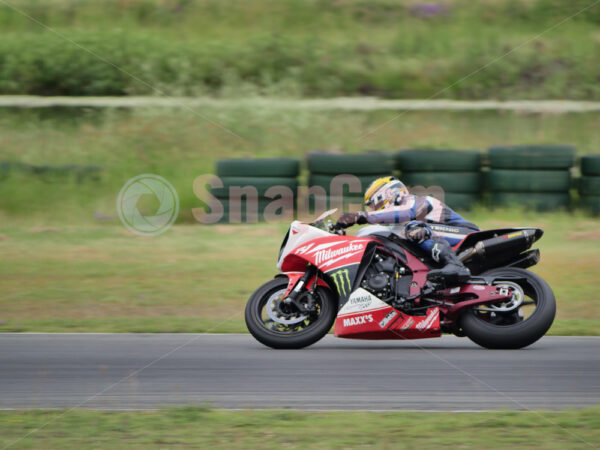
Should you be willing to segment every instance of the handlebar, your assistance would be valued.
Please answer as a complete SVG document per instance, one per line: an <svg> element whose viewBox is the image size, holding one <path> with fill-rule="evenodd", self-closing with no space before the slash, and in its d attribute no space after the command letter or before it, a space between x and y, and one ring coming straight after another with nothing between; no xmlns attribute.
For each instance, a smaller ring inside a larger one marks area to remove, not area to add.
<svg viewBox="0 0 600 450"><path fill-rule="evenodd" d="M342 227L336 223L330 222L328 225L328 227L329 231L335 234L340 235L346 235L346 233L345 228Z"/></svg>

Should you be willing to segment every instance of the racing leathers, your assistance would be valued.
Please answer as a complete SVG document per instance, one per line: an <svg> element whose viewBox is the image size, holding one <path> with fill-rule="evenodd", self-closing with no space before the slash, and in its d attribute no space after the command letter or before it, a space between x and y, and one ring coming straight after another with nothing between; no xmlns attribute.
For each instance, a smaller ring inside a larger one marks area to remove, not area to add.
<svg viewBox="0 0 600 450"><path fill-rule="evenodd" d="M460 242L468 233L480 230L477 226L465 219L438 199L428 196L424 197L411 195L398 196L394 203L383 209L371 212L349 213L342 215L338 222L342 226L349 226L355 223L388 224L404 224L403 229L404 237L416 243L424 250L430 254L435 261L444 266L439 269L433 269L428 274L428 280L435 281L442 279L463 282L469 278L470 272L455 255L452 246Z"/></svg>

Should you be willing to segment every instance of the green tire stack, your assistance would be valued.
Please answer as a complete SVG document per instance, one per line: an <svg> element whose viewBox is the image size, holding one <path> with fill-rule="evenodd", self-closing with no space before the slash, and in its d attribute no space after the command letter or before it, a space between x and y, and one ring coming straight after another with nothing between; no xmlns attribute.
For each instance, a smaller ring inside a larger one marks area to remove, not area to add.
<svg viewBox="0 0 600 450"><path fill-rule="evenodd" d="M412 193L420 195L430 195L444 201L449 207L459 210L469 210L479 199L482 186L481 161L481 155L480 151L464 150L451 150L437 149L435 150L400 150L396 156L396 166L401 172L400 179L408 186ZM419 186L425 188L422 192Z"/></svg>
<svg viewBox="0 0 600 450"><path fill-rule="evenodd" d="M211 194L222 202L224 213L219 222L226 223L234 221L249 222L256 222L265 219L265 210L271 205L268 211L278 217L293 217L297 203L298 183L298 177L300 170L300 160L292 158L268 158L264 159L224 159L217 161L216 174L223 183L223 187L211 189ZM254 192L252 188L256 190L257 205L256 210L249 203L250 199L248 195L240 195L236 192L240 189ZM274 202L281 200L280 205L288 205L273 210Z"/></svg>
<svg viewBox="0 0 600 450"><path fill-rule="evenodd" d="M488 148L488 156L490 169L486 178L492 206L504 206L517 205L541 211L568 208L570 204L570 196L569 192L572 182L570 170L574 163L575 151L573 147L569 146L553 145L555 146L500 146Z"/></svg>
<svg viewBox="0 0 600 450"><path fill-rule="evenodd" d="M581 172L582 176L579 182L579 192L583 206L594 214L600 214L600 155L586 155L581 158Z"/></svg>
<svg viewBox="0 0 600 450"><path fill-rule="evenodd" d="M393 167L391 154L386 152L369 152L361 154L336 154L318 151L308 153L307 160L309 172L308 187L308 209L310 213L320 213L324 209L336 208L341 207L344 211L361 208L364 200L364 192L375 179L387 176L391 176ZM357 177L359 182L353 184Z"/></svg>

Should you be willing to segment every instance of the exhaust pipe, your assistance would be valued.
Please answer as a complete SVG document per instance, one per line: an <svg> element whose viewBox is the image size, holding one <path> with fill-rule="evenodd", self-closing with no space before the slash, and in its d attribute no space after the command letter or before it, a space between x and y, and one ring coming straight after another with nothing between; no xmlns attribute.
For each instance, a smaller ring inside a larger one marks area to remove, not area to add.
<svg viewBox="0 0 600 450"><path fill-rule="evenodd" d="M476 255L480 257L488 256L503 252L520 253L530 248L533 242L539 238L537 229L524 229L518 231L477 242L474 246L463 251L457 256L463 263Z"/></svg>

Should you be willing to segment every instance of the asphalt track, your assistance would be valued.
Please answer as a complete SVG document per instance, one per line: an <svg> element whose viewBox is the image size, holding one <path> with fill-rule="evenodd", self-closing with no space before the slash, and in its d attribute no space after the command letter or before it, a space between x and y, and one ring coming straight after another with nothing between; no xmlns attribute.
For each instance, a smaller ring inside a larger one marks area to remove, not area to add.
<svg viewBox="0 0 600 450"><path fill-rule="evenodd" d="M515 351L493 351L482 349L464 338L447 337L420 341L349 341L328 336L318 344L303 350L277 351L266 348L247 335L133 334L0 334L0 408L42 408L151 409L168 405L208 404L225 408L260 408L401 410L470 410L584 407L600 404L600 337L546 337L527 349Z"/></svg>

